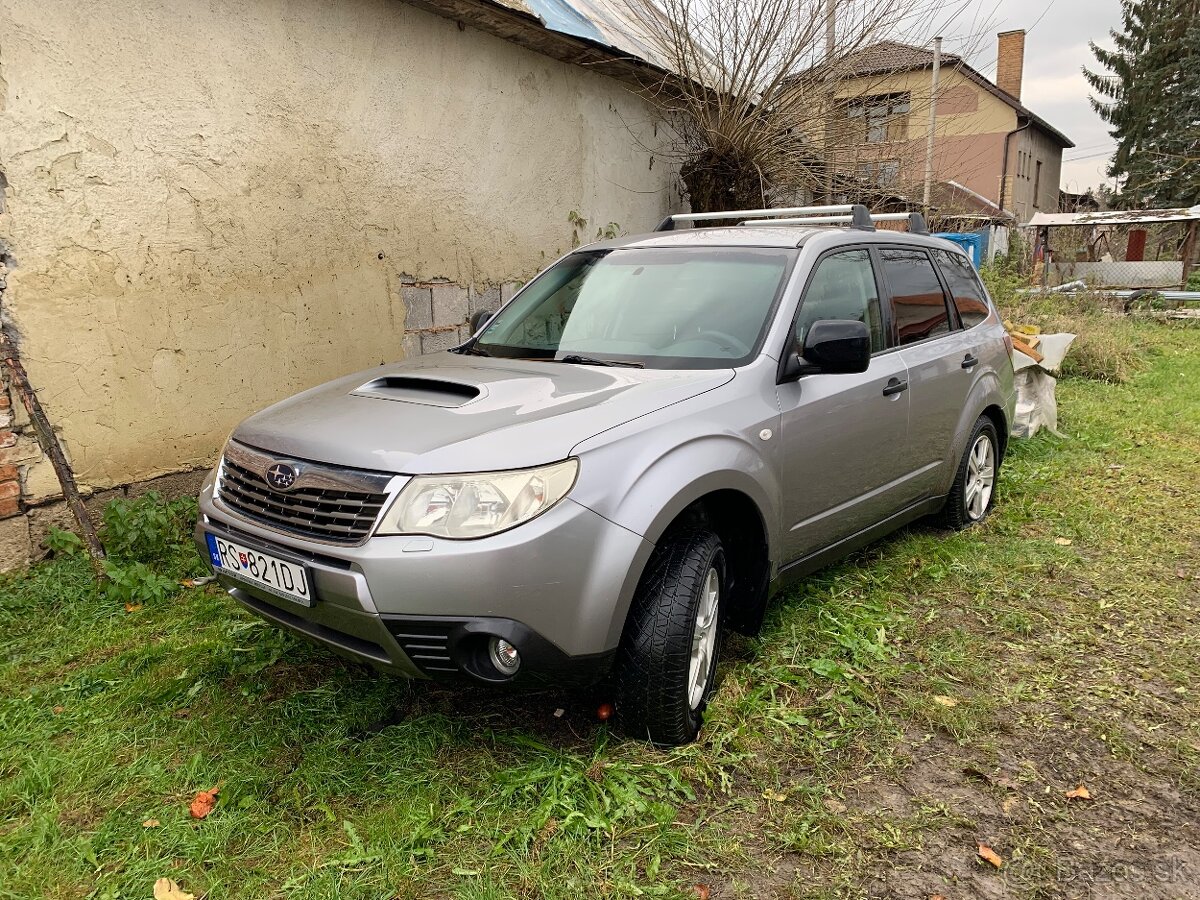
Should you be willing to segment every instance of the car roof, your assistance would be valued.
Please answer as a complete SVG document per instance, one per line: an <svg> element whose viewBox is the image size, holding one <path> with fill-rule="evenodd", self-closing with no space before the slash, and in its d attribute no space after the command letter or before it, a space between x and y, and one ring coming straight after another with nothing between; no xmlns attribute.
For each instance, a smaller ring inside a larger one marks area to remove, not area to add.
<svg viewBox="0 0 1200 900"><path fill-rule="evenodd" d="M596 242L579 249L584 250L638 248L750 247L796 249L818 235L838 235L846 240L828 243L899 243L952 250L961 253L961 248L949 241L927 235L885 229L873 230L849 226L823 225L763 225L687 228L632 235Z"/></svg>

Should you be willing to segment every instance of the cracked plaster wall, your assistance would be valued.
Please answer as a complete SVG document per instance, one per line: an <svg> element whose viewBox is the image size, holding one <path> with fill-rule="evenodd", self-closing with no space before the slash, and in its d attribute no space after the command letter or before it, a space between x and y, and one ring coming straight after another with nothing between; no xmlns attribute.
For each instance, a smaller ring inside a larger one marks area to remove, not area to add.
<svg viewBox="0 0 1200 900"><path fill-rule="evenodd" d="M406 294L457 284L467 295L467 309L532 274L572 242L571 212L637 232L679 206L675 173L647 149L663 141L651 110L617 81L551 59L394 0L226 0L142 0L106 6L103 15L83 0L5 0L0 33L0 169L4 176L0 237L11 254L4 305L18 331L29 375L66 443L81 483L98 489L210 463L229 430L246 414L306 387L438 343L406 331ZM25 498L34 504L58 490L47 463L29 466Z"/></svg>

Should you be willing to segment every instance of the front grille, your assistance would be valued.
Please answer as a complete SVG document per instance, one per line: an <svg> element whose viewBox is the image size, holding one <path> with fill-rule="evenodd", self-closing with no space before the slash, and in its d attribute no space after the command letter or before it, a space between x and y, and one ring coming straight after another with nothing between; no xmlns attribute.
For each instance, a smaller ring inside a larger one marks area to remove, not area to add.
<svg viewBox="0 0 1200 900"><path fill-rule="evenodd" d="M350 545L358 544L365 540L387 499L386 493L365 492L314 487L301 487L285 492L276 491L267 485L260 474L232 460L228 452L221 463L218 493L220 500L232 510L247 518L281 530L327 542Z"/></svg>
<svg viewBox="0 0 1200 900"><path fill-rule="evenodd" d="M406 654L420 669L428 674L436 672L446 673L459 672L458 668L453 661L449 649L449 632L454 627L453 623L436 622L422 623L409 619L389 620L385 619L385 624Z"/></svg>

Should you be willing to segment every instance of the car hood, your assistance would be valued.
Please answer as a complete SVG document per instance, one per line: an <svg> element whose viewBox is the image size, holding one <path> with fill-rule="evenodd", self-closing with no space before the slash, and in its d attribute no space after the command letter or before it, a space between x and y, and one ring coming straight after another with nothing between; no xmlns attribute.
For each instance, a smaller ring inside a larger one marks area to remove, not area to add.
<svg viewBox="0 0 1200 900"><path fill-rule="evenodd" d="M648 370L468 356L443 352L374 368L321 385L276 404L244 421L232 435L238 441L278 455L358 468L402 474L446 473L530 467L567 458L576 444L613 427L722 385L733 379L733 370Z"/></svg>

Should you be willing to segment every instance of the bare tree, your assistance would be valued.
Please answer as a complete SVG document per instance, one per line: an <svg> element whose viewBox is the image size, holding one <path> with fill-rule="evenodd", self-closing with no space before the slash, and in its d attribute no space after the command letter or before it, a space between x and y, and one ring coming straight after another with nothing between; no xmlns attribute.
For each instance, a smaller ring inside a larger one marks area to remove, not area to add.
<svg viewBox="0 0 1200 900"><path fill-rule="evenodd" d="M681 174L693 211L767 206L778 200L808 194L832 199L833 193L845 194L846 180L837 176L846 164L844 151L853 144L846 131L854 127L846 98L838 98L837 86L848 77L847 63L869 44L884 39L924 43L929 35L953 22L970 5L967 0L844 0L645 0L638 18L671 74L644 85L643 94L661 110L674 130ZM908 116L928 102L929 96L912 98Z"/></svg>

